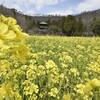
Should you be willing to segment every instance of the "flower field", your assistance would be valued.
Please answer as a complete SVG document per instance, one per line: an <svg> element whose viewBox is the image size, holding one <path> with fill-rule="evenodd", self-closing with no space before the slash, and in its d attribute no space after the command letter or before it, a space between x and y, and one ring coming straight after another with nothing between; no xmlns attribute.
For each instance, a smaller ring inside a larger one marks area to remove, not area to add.
<svg viewBox="0 0 100 100"><path fill-rule="evenodd" d="M5 16L0 16L0 100L100 100L100 38L98 37L72 37L40 36L30 36L25 33L23 33L21 28L17 24L16 20L10 17L6 18Z"/></svg>

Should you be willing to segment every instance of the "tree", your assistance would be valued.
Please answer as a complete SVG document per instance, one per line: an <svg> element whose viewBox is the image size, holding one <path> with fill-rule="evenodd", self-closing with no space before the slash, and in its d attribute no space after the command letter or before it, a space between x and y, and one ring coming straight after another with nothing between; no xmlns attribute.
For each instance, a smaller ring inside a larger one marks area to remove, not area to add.
<svg viewBox="0 0 100 100"><path fill-rule="evenodd" d="M83 28L83 23L81 19L81 16L77 21L75 25L75 31L74 35L78 36L82 36Z"/></svg>
<svg viewBox="0 0 100 100"><path fill-rule="evenodd" d="M64 27L65 17L61 17L63 18L59 20L58 22L58 26L63 32L64 28L63 30Z"/></svg>
<svg viewBox="0 0 100 100"><path fill-rule="evenodd" d="M100 35L100 18L96 18L98 19L94 19L91 25L91 31L96 35Z"/></svg>
<svg viewBox="0 0 100 100"><path fill-rule="evenodd" d="M71 15L68 15L65 19L64 25L64 29L65 35L72 36L75 31L75 27L76 21L75 17Z"/></svg>
<svg viewBox="0 0 100 100"><path fill-rule="evenodd" d="M49 28L50 32L54 34L58 33L59 31L59 30L58 26L54 25L51 25Z"/></svg>
<svg viewBox="0 0 100 100"><path fill-rule="evenodd" d="M33 19L32 23L35 28L36 24L36 23L34 19Z"/></svg>
<svg viewBox="0 0 100 100"><path fill-rule="evenodd" d="M51 23L51 22L48 18L47 22L49 26Z"/></svg>
<svg viewBox="0 0 100 100"><path fill-rule="evenodd" d="M40 21L36 20L35 23L37 28L38 26L39 28Z"/></svg>

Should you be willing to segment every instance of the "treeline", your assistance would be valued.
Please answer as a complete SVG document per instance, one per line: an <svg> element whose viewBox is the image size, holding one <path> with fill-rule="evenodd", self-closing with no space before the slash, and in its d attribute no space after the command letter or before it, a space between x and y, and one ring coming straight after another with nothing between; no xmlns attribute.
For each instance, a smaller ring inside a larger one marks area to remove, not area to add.
<svg viewBox="0 0 100 100"><path fill-rule="evenodd" d="M100 36L100 18L95 19L97 18L95 18L92 23L91 26L91 31L96 35Z"/></svg>
<svg viewBox="0 0 100 100"><path fill-rule="evenodd" d="M80 16L77 20L76 17L72 15L68 15L67 17L62 17L64 18L57 20L59 21L51 20L53 21L49 20L45 21L48 23L48 32L44 33L46 34L53 35L58 35L73 36L95 36L100 35L100 18L94 18L92 22L89 24L91 24L87 32L87 25L83 25L85 24L83 23L81 18ZM31 25L28 26L30 26L34 28L35 27L39 27L39 23L42 21L37 21L33 20L32 26ZM38 33L38 32L37 30L37 34L40 34L42 33Z"/></svg>

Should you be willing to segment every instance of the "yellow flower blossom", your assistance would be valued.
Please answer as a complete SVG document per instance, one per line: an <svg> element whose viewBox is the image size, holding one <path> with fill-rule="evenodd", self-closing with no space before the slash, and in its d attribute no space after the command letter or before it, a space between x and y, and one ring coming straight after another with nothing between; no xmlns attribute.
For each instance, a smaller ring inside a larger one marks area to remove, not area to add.
<svg viewBox="0 0 100 100"><path fill-rule="evenodd" d="M63 96L63 100L71 100L70 94L68 92L68 94Z"/></svg>
<svg viewBox="0 0 100 100"><path fill-rule="evenodd" d="M76 68L72 68L69 70L69 74L71 74L75 76L75 77L80 75L79 74L79 73L77 69Z"/></svg>
<svg viewBox="0 0 100 100"><path fill-rule="evenodd" d="M3 47L4 44L2 39L0 39L0 48Z"/></svg>
<svg viewBox="0 0 100 100"><path fill-rule="evenodd" d="M84 93L85 85L81 84L79 84L78 86L77 84L75 91L80 94L83 95L84 95Z"/></svg>
<svg viewBox="0 0 100 100"><path fill-rule="evenodd" d="M58 95L58 90L55 86L54 88L52 88L50 92L48 94L53 97L56 97L57 93Z"/></svg>
<svg viewBox="0 0 100 100"><path fill-rule="evenodd" d="M90 83L93 88L100 86L100 80L99 80L95 78L93 79L92 79Z"/></svg>
<svg viewBox="0 0 100 100"><path fill-rule="evenodd" d="M30 54L28 46L24 44L20 44L18 47L17 49L16 47L16 55L22 63L25 63L26 61L26 59L29 55Z"/></svg>
<svg viewBox="0 0 100 100"><path fill-rule="evenodd" d="M10 17L8 17L7 20L7 24L9 25L13 25L17 24L17 22L14 18Z"/></svg>

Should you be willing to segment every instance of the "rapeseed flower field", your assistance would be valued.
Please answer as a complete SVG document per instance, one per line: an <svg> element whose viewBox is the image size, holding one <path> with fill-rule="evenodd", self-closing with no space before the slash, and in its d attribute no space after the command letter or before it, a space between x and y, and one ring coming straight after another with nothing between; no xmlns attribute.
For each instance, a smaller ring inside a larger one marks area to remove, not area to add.
<svg viewBox="0 0 100 100"><path fill-rule="evenodd" d="M25 33L23 33L21 27L18 25L16 20L10 17L6 17L2 15L0 17L0 100L100 100L100 38L98 37L76 37L44 36L30 36Z"/></svg>

